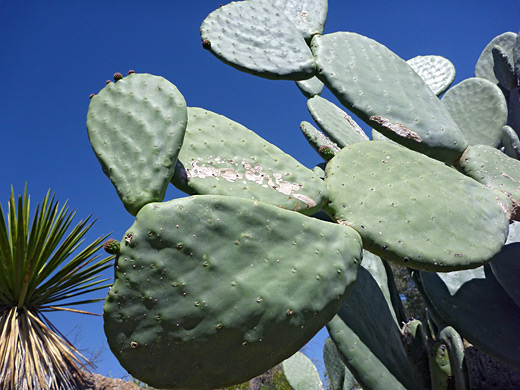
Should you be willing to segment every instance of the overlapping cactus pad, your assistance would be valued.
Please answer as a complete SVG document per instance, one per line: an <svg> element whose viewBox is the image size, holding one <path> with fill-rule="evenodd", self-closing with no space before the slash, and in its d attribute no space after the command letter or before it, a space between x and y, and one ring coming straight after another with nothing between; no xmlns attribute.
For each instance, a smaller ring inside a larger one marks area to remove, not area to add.
<svg viewBox="0 0 520 390"><path fill-rule="evenodd" d="M378 283L370 273L362 266L359 271L357 281L351 293L338 313L327 326L331 338L337 346L344 361L360 385L364 388L382 390L394 390L417 389L419 386L414 375L401 340L401 335L384 294L379 288Z"/></svg>
<svg viewBox="0 0 520 390"><path fill-rule="evenodd" d="M499 87L488 80L474 77L465 80L448 90L442 99L442 102L461 130L464 134L470 145L489 145L495 147L500 146L502 131L502 127L506 124L508 113L506 100Z"/></svg>
<svg viewBox="0 0 520 390"><path fill-rule="evenodd" d="M352 143L368 141L368 137L357 123L344 111L328 100L319 96L315 96L307 101L307 106L309 111L324 134L328 137L340 147L343 147Z"/></svg>
<svg viewBox="0 0 520 390"><path fill-rule="evenodd" d="M203 22L200 28L203 46L224 62L240 70L259 76L272 79L282 79L301 80L310 78L315 75L315 60L300 31L283 12L267 1L240 1L227 4L212 12Z"/></svg>
<svg viewBox="0 0 520 390"><path fill-rule="evenodd" d="M468 144L456 124L427 84L422 79L407 63L380 43L358 34L347 32L338 32L313 38L311 46L317 62L318 70L317 75L338 98L342 104L363 120L388 137L401 143L406 146L440 160L451 163L459 157ZM373 120L378 117L382 120Z"/></svg>
<svg viewBox="0 0 520 390"><path fill-rule="evenodd" d="M314 219L270 205L239 198L219 196L194 196L161 203L152 203L143 207L123 239L116 269L116 281L107 298L104 309L105 330L111 350L131 375L157 388L196 389L212 389L242 382L260 374L294 354L320 330L337 312L355 280L361 259L361 238L352 228Z"/></svg>
<svg viewBox="0 0 520 390"><path fill-rule="evenodd" d="M449 60L443 57L435 55L429 55L425 56L417 56L406 61L411 68L420 76L437 96L439 96L447 90L452 83L455 77L455 67Z"/></svg>
<svg viewBox="0 0 520 390"><path fill-rule="evenodd" d="M189 120L184 145L179 155L179 159L172 183L182 190L190 194L214 194L235 196L258 200L273 204L283 208L309 214L319 211L327 199L326 185L312 171L302 165L297 161L240 124L225 117L200 108L188 108Z"/></svg>
<svg viewBox="0 0 520 390"><path fill-rule="evenodd" d="M468 148L464 153L459 161L460 169L463 173L473 178L484 185L494 188L509 195L515 204L520 204L520 161L511 158L497 149L484 145L476 145Z"/></svg>
<svg viewBox="0 0 520 390"><path fill-rule="evenodd" d="M350 145L343 149L327 164L326 181L330 194L330 212L338 222L355 228L363 238L364 248L387 260L397 262L416 269L443 271L473 268L485 263L502 248L507 236L509 220L507 214L511 206L508 197L486 187L437 161L405 148L382 141L373 141Z"/></svg>
<svg viewBox="0 0 520 390"><path fill-rule="evenodd" d="M132 74L113 83L109 83L98 95L92 97L87 117L87 126L90 142L103 169L114 185L126 209L134 216L144 204L163 200L168 185L173 174L178 153L181 147L187 122L186 102L176 87L164 78L147 74Z"/></svg>
<svg viewBox="0 0 520 390"><path fill-rule="evenodd" d="M487 265L473 270L458 271L444 274L423 272L420 273L423 286L429 299L444 320L454 327L460 335L483 351L506 363L515 367L520 367L520 334L517 329L520 322L520 309L506 293L497 281L490 269Z"/></svg>

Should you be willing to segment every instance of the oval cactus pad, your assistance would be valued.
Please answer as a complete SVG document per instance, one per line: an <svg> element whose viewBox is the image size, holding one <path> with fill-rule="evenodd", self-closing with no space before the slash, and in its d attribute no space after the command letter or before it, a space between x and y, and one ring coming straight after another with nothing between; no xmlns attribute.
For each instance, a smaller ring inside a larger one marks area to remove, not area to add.
<svg viewBox="0 0 520 390"><path fill-rule="evenodd" d="M466 175L474 179L485 186L490 187L508 194L516 208L520 203L520 161L509 156L497 149L486 145L476 145L468 148L464 153L459 161L459 169Z"/></svg>
<svg viewBox="0 0 520 390"><path fill-rule="evenodd" d="M506 124L508 115L507 102L502 92L498 86L490 81L482 78L473 77L466 79L448 90L442 98L442 102L465 136L470 145L488 145L493 147L497 147L501 144L502 128Z"/></svg>
<svg viewBox="0 0 520 390"><path fill-rule="evenodd" d="M242 71L270 79L279 79L302 80L315 76L315 60L301 33L282 11L265 1L240 1L227 4L212 12L202 23L200 30L203 47L208 50L222 61Z"/></svg>
<svg viewBox="0 0 520 390"><path fill-rule="evenodd" d="M105 330L111 350L131 375L157 388L188 389L211 389L240 383L262 373L294 354L318 332L337 312L355 280L362 254L360 236L351 228L311 218L264 203L226 196L195 196L144 206L123 239L117 260L115 282L105 302L104 311Z"/></svg>
<svg viewBox="0 0 520 390"><path fill-rule="evenodd" d="M178 188L190 194L213 194L234 196L263 201L289 210L300 211L305 214L312 214L320 210L327 200L327 191L324 182L310 170L291 157L240 124L225 117L203 109L189 107L188 112L189 120L185 138L172 182Z"/></svg>
<svg viewBox="0 0 520 390"><path fill-rule="evenodd" d="M439 96L447 90L454 80L456 71L454 65L447 59L441 56L433 55L429 55L425 56L417 56L406 61L411 68L421 77L435 94Z"/></svg>
<svg viewBox="0 0 520 390"><path fill-rule="evenodd" d="M382 141L372 141L351 145L341 150L327 165L326 178L330 199L330 212L337 221L355 228L362 235L364 248L389 261L393 261L417 269L443 271L474 268L486 262L501 249L507 237L509 221L506 215L511 206L507 196L485 187L476 181L437 161L403 147Z"/></svg>
<svg viewBox="0 0 520 390"><path fill-rule="evenodd" d="M386 136L410 148L445 162L452 163L461 155L467 145L465 138L447 111L430 88L423 80L406 62L380 43L358 34L347 32L339 32L313 37L311 46L316 58L318 69L317 75L339 100L343 105L364 121Z"/></svg>
<svg viewBox="0 0 520 390"><path fill-rule="evenodd" d="M91 99L87 117L87 128L91 145L105 173L111 180L126 209L134 216L143 205L152 202L162 201L174 171L176 159L182 144L187 121L186 101L176 87L164 78L147 74L132 74L114 83L110 83Z"/></svg>

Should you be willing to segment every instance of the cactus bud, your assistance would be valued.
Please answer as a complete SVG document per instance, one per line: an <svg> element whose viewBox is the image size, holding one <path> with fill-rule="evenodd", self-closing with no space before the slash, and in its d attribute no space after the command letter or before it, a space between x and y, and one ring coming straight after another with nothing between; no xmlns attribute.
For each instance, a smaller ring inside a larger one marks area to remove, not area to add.
<svg viewBox="0 0 520 390"><path fill-rule="evenodd" d="M108 240L104 242L103 247L106 252L110 254L118 254L120 249L120 242L114 239L108 239Z"/></svg>
<svg viewBox="0 0 520 390"><path fill-rule="evenodd" d="M321 155L328 161L334 157L335 156L335 152L334 151L331 147L326 145L321 145L318 150L320 154Z"/></svg>
<svg viewBox="0 0 520 390"><path fill-rule="evenodd" d="M106 80L106 84L108 85L109 84L113 82L110 80Z"/></svg>
<svg viewBox="0 0 520 390"><path fill-rule="evenodd" d="M207 39L206 39L202 41L202 45L204 49L209 50L211 47L211 42Z"/></svg>
<svg viewBox="0 0 520 390"><path fill-rule="evenodd" d="M128 73L128 75L133 74L136 72L133 70L129 70Z"/></svg>
<svg viewBox="0 0 520 390"><path fill-rule="evenodd" d="M121 73L118 72L113 75L114 81L116 81L117 83L117 81L122 79L123 77Z"/></svg>
<svg viewBox="0 0 520 390"><path fill-rule="evenodd" d="M92 92L89 97L91 99L95 96L94 92L93 94Z"/></svg>

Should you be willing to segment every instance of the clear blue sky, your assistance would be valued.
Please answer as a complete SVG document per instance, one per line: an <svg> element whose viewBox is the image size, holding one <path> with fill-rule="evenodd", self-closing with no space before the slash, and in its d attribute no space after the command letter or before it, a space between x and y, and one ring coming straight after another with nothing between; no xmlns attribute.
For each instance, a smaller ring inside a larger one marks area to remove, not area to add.
<svg viewBox="0 0 520 390"><path fill-rule="evenodd" d="M134 218L125 211L108 179L104 176L88 142L85 124L90 94L99 92L114 72L126 73L129 69L163 76L176 85L184 95L189 106L199 106L229 117L253 130L311 168L321 160L309 146L299 130L299 122L312 120L306 108L306 99L292 82L263 80L240 72L220 62L200 46L199 23L223 1L196 0L100 1L10 1L0 0L0 201L5 206L11 185L20 193L26 182L35 204L50 187L62 202L68 199L70 207L77 210L78 220L92 214L98 218L88 240L112 231L112 237L120 239ZM456 83L473 76L474 66L481 51L493 37L506 31L520 30L520 0L398 1L351 1L329 0L329 15L325 32L353 31L377 40L405 59L420 55L435 54L445 56L453 62L457 70ZM79 349L104 349L95 372L116 377L127 375L107 348L100 318L66 313L50 316L56 326L73 338L76 333ZM320 358L324 332L305 349L314 358ZM171 199L184 195L172 187L165 198ZM103 307L99 303L85 308L100 314ZM105 277L113 277L111 269Z"/></svg>

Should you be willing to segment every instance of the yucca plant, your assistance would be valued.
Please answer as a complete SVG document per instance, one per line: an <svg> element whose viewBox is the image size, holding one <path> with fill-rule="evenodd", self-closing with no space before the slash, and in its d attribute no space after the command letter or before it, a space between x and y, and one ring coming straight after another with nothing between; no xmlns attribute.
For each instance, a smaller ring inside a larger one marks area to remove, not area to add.
<svg viewBox="0 0 520 390"><path fill-rule="evenodd" d="M112 256L101 259L96 254L106 237L100 237L82 250L83 238L92 225L90 216L71 228L75 212L70 212L66 203L61 208L49 190L30 221L30 200L25 187L23 196L19 194L17 202L12 187L6 217L0 203L0 388L5 390L24 389L78 389L86 379L82 368L89 362L52 324L45 316L44 312L62 310L79 313L94 314L69 307L95 302L102 299L80 299L76 297L107 287L104 283L107 279L100 279L100 273L111 265Z"/></svg>

